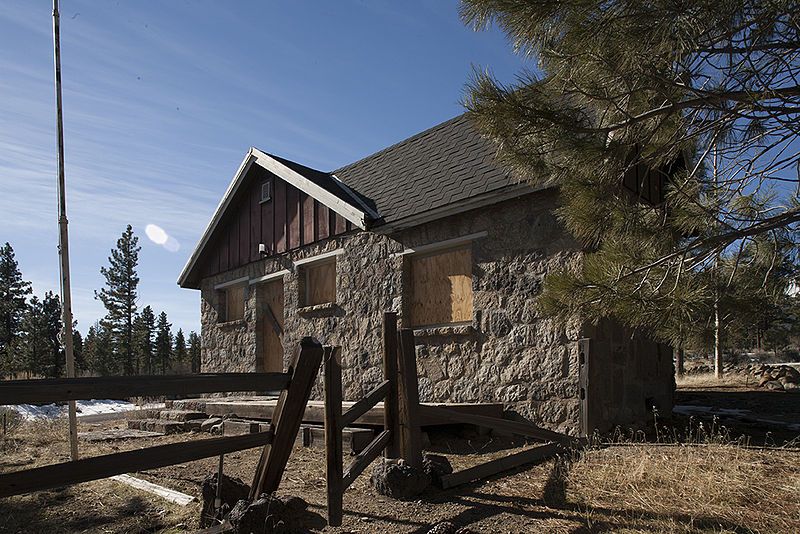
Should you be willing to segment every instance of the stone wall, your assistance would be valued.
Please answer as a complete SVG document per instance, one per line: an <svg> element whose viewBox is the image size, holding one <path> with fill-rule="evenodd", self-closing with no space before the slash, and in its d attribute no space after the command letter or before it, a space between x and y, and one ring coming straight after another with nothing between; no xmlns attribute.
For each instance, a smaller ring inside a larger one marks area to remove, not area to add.
<svg viewBox="0 0 800 534"><path fill-rule="evenodd" d="M579 321L562 327L538 315L534 302L546 274L554 269L576 265L582 257L579 248L555 219L556 192L546 190L388 235L369 232L354 232L289 253L283 257L264 260L202 281L202 371L209 372L258 370L261 321L256 321L259 285L249 286L244 320L233 324L217 325L215 285L244 276L255 278L286 268L284 330L285 360L302 336L313 336L323 343L342 346L345 399L358 399L381 381L381 323L383 311L392 310L403 316L404 256L395 254L409 248L485 231L489 234L473 241L473 316L472 325L415 330L421 401L478 402L502 402L518 416L563 431L576 432L579 419L578 380L578 341L583 335ZM299 275L290 262L339 249L344 252L337 256L337 303L333 309L299 314ZM319 384L315 396L322 394Z"/></svg>

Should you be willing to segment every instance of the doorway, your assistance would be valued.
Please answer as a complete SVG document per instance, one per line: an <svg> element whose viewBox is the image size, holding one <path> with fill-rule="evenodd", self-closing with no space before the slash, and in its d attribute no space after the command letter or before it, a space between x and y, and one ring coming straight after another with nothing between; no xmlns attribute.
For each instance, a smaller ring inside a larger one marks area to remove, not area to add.
<svg viewBox="0 0 800 534"><path fill-rule="evenodd" d="M284 317L284 284L282 276L280 279L260 284L258 293L260 302L258 309L261 341L260 345L259 366L261 372L283 372L284 364L283 360L284 352L282 341L283 337Z"/></svg>

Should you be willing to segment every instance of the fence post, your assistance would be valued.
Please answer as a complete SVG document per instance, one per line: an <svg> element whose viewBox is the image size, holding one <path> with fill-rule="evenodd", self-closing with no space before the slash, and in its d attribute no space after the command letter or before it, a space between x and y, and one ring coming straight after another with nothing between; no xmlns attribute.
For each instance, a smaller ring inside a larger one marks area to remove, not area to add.
<svg viewBox="0 0 800 534"><path fill-rule="evenodd" d="M411 467L422 468L422 458L418 380L413 330L404 327L399 333L399 342L398 361L399 373L398 396L400 439L400 455Z"/></svg>
<svg viewBox="0 0 800 534"><path fill-rule="evenodd" d="M398 422L398 345L397 312L385 312L383 319L383 364L384 378L390 382L384 401L384 429L390 431L390 441L384 452L386 458L399 458L400 432Z"/></svg>
<svg viewBox="0 0 800 534"><path fill-rule="evenodd" d="M277 490L295 441L323 356L323 349L320 343L311 337L304 337L299 344L289 370L291 377L288 387L282 391L273 413L272 424L274 431L273 443L265 446L260 457L250 495L251 500L255 500L261 493L272 493Z"/></svg>
<svg viewBox="0 0 800 534"><path fill-rule="evenodd" d="M324 430L326 450L326 470L328 514L328 525L333 526L340 526L342 522L343 508L343 470L341 418L342 414L342 374L340 357L341 353L340 347L325 347L324 364L324 393L325 397L324 416Z"/></svg>

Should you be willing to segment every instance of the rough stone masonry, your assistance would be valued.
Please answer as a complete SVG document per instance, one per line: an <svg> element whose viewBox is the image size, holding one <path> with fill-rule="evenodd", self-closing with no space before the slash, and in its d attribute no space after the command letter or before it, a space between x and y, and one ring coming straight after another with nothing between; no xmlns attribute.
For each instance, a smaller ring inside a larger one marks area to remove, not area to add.
<svg viewBox="0 0 800 534"><path fill-rule="evenodd" d="M381 347L381 323L384 310L398 311L402 326L408 288L406 257L397 253L409 248L487 231L487 235L472 241L473 273L473 316L470 324L415 330L421 402L501 402L514 414L556 430L577 433L580 418L578 340L590 334L599 338L611 325L587 326L577 319L563 326L539 314L535 304L545 276L556 269L579 267L582 256L580 248L556 219L557 192L544 190L390 234L358 230L202 280L202 372L259 371L262 320L257 322L260 285L250 285L246 291L244 320L218 323L218 284L244 277L255 278L287 269L284 279L284 347L286 360L302 336L313 336L323 343L342 346L344 399L358 399L382 380ZM609 400L603 407L601 426L633 423L647 418L647 410L656 405L665 409L672 406L672 358L656 350L656 344L640 340L635 343L620 343L618 333L616 349L593 355L595 367L609 366ZM291 262L336 250L342 250L336 258L336 304L318 309L300 308L300 279ZM605 385L597 383L595 393L602 396ZM321 387L314 394L320 398Z"/></svg>

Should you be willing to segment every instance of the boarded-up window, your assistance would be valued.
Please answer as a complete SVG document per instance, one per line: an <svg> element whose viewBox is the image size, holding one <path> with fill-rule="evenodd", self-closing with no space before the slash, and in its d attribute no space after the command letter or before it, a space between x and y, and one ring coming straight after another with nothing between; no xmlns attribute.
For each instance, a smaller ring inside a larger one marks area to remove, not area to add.
<svg viewBox="0 0 800 534"><path fill-rule="evenodd" d="M419 256L411 256L409 262L409 274L410 292L407 309L412 326L424 326L468 322L472 320L473 306L472 277L472 260L471 247L465 247Z"/></svg>
<svg viewBox="0 0 800 534"><path fill-rule="evenodd" d="M336 302L336 264L335 260L330 260L309 264L303 268L304 280L304 295L303 305L310 306Z"/></svg>
<svg viewBox="0 0 800 534"><path fill-rule="evenodd" d="M220 315L220 319L225 322L230 321L240 320L244 318L244 296L245 286L241 285L227 288L221 291L220 299L222 311Z"/></svg>

